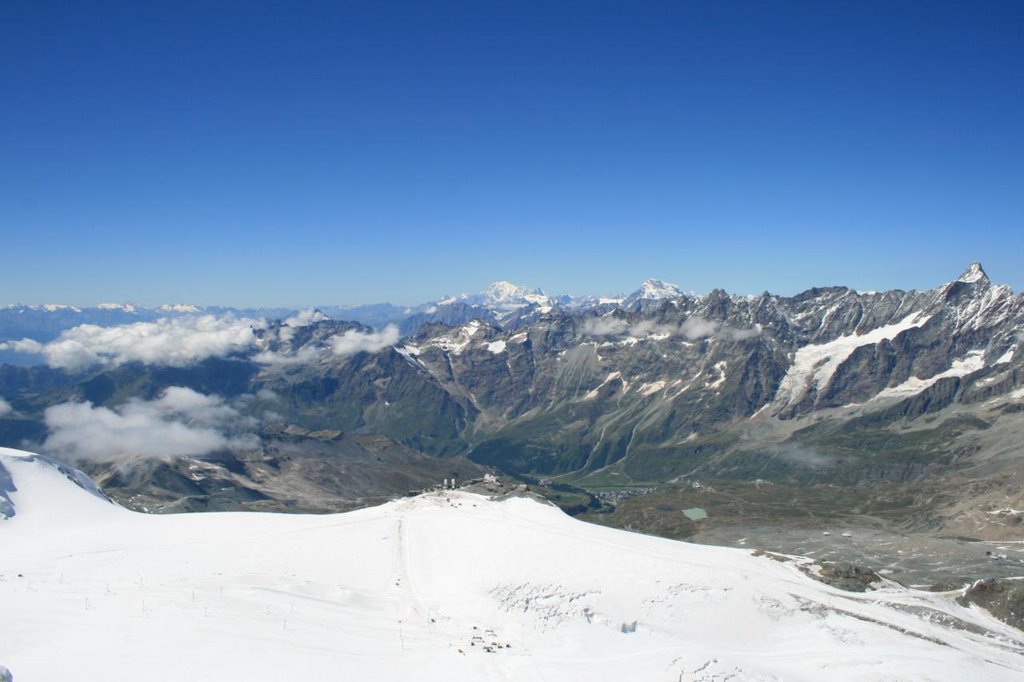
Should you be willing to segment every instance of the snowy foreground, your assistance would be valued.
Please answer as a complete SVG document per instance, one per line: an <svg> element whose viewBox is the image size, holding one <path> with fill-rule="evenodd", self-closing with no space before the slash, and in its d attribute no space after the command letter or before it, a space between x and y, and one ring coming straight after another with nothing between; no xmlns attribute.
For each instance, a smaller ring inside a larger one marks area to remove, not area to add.
<svg viewBox="0 0 1024 682"><path fill-rule="evenodd" d="M811 581L791 565L737 550L686 544L577 522L552 507L519 497L498 502L464 492L428 494L346 514L324 516L239 513L152 516L127 511L104 500L83 475L38 456L0 448L0 661L18 682L62 680L640 680L1019 680L1024 678L1024 637L981 612L959 607L946 597L896 588L858 596Z"/></svg>

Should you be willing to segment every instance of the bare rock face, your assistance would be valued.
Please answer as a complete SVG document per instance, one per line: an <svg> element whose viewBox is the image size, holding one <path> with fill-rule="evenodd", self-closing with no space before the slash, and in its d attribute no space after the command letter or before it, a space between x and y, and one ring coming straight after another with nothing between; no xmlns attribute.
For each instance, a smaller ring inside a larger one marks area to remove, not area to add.
<svg viewBox="0 0 1024 682"><path fill-rule="evenodd" d="M962 596L958 598L957 602L964 606L975 604L985 609L1001 620L1024 631L1024 581L995 578L986 578L975 582L964 590Z"/></svg>
<svg viewBox="0 0 1024 682"><path fill-rule="evenodd" d="M837 588L852 592L863 592L873 589L872 585L884 582L883 578L878 574L866 568L843 562L824 562L817 571L808 571L807 574L813 578Z"/></svg>

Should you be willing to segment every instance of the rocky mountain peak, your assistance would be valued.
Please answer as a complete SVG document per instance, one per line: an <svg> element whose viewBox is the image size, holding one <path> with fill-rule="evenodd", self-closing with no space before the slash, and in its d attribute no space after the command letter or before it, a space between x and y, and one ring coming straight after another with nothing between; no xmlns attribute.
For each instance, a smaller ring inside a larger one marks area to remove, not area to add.
<svg viewBox="0 0 1024 682"><path fill-rule="evenodd" d="M963 273L955 281L967 283L989 282L990 280L984 271L980 262L975 261L971 263Z"/></svg>

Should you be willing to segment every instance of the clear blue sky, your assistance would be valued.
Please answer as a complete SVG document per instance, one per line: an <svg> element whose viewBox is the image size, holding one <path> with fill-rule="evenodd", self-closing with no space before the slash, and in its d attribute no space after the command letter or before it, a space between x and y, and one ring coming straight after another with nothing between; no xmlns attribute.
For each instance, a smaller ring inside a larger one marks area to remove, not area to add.
<svg viewBox="0 0 1024 682"><path fill-rule="evenodd" d="M0 302L179 301L244 305L421 301L507 279L554 293L623 292L654 275L689 289L793 293L814 285L843 284L865 289L928 287L954 278L970 260L981 260L992 278L1024 290L1024 3L1020 2L414 2L104 2L5 0L0 5Z"/></svg>

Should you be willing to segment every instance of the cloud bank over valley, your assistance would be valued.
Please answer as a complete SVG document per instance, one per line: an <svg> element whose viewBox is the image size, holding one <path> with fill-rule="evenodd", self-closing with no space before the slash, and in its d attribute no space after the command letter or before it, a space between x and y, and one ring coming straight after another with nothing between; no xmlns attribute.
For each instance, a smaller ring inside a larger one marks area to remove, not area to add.
<svg viewBox="0 0 1024 682"><path fill-rule="evenodd" d="M256 425L256 420L243 414L219 396L203 394L185 387L170 386L155 400L132 399L122 405L111 408L94 405L90 402L65 402L45 409L44 418L49 434L43 446L46 450L77 458L99 461L122 462L146 457L169 458L201 455L224 449L250 449L259 446L259 439L252 431Z"/></svg>

